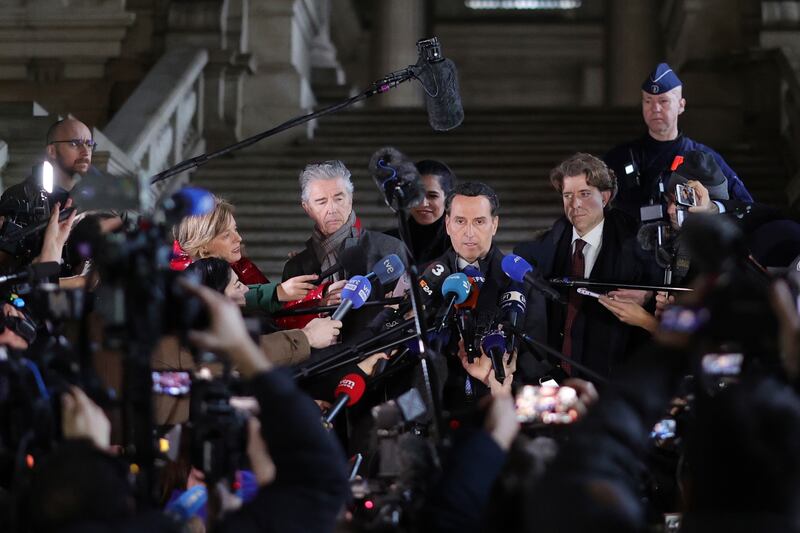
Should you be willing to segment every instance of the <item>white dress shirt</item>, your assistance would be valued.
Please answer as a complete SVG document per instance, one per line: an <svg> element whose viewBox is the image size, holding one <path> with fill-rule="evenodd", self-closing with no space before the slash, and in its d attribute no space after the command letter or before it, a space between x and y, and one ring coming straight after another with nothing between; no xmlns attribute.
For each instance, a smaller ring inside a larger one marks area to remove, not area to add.
<svg viewBox="0 0 800 533"><path fill-rule="evenodd" d="M570 258L575 250L575 244L576 240L580 239L587 242L583 249L583 253L585 261L585 266L584 277L589 278L602 245L603 236L604 218L591 230L582 237L580 237L574 227L572 232L571 251Z"/></svg>

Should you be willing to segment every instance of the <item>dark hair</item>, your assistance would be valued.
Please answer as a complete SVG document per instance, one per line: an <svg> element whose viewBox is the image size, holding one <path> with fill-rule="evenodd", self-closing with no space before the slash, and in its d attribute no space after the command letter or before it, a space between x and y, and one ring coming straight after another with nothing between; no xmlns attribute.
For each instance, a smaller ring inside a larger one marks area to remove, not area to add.
<svg viewBox="0 0 800 533"><path fill-rule="evenodd" d="M500 206L499 200L494 190L487 185L481 182L465 182L456 185L446 198L445 203L445 213L449 215L453 198L457 195L472 197L482 196L486 197L490 204L491 208L491 215L496 216Z"/></svg>
<svg viewBox="0 0 800 533"><path fill-rule="evenodd" d="M225 289L230 282L231 276L231 268L227 261L215 257L213 258L204 258L196 261L189 265L184 272L189 275L197 276L198 282L223 294Z"/></svg>
<svg viewBox="0 0 800 533"><path fill-rule="evenodd" d="M588 153L576 153L568 158L552 169L549 176L551 183L560 194L563 189L563 181L565 177L572 177L585 174L587 184L596 187L601 191L611 191L609 203L615 198L617 191L617 180L614 171L609 168L602 160Z"/></svg>
<svg viewBox="0 0 800 533"><path fill-rule="evenodd" d="M446 198L456 185L456 176L448 166L442 162L435 160L422 160L415 163L416 168L421 176L428 175L432 175L436 176L440 186Z"/></svg>

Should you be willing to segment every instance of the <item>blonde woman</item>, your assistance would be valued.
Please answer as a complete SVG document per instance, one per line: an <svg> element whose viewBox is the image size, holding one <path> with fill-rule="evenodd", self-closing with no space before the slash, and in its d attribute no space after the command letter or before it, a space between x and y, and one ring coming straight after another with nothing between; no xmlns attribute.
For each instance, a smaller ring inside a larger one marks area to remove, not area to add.
<svg viewBox="0 0 800 533"><path fill-rule="evenodd" d="M191 261L212 257L222 258L233 266L242 261L242 239L238 232L232 204L215 197L215 208L205 215L185 217L174 231L175 239ZM304 298L309 291L315 288L311 281L317 279L317 274L295 276L281 283L268 283L248 284L249 290L245 296L245 307L251 309L260 309L270 313L277 311L281 306L281 302L288 302Z"/></svg>

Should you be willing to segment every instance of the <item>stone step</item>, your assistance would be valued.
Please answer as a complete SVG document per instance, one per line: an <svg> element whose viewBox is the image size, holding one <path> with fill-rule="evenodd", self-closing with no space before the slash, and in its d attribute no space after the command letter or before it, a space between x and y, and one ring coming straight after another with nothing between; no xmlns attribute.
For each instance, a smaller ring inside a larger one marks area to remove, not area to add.
<svg viewBox="0 0 800 533"><path fill-rule="evenodd" d="M2 116L4 120L11 117L25 117L48 116L49 112L43 107L35 101L28 101L26 102L0 102L0 116Z"/></svg>

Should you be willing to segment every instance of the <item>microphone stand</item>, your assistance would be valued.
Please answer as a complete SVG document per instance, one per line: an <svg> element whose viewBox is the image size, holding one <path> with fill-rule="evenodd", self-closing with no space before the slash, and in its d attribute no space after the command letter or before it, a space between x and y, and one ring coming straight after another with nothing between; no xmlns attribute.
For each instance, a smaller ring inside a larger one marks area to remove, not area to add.
<svg viewBox="0 0 800 533"><path fill-rule="evenodd" d="M531 349L539 349L563 362L567 363L579 370L588 377L597 382L607 384L609 380L571 358L566 356L542 342L535 340L528 335L520 327L509 324L509 328Z"/></svg>
<svg viewBox="0 0 800 533"><path fill-rule="evenodd" d="M151 177L150 184L154 184L181 173L201 166L216 158L252 145L264 139L315 119L338 111L346 108L353 104L378 94L386 92L406 81L417 78L417 72L422 68L416 65L412 65L400 70L390 73L374 83L367 89L361 93L343 101L305 115L293 118L275 127L214 151L185 160Z"/></svg>
<svg viewBox="0 0 800 533"><path fill-rule="evenodd" d="M390 205L394 205L397 218L400 237L404 244L408 267L406 271L409 277L410 288L409 292L412 306L415 334L412 338L417 337L420 366L426 391L430 399L433 410L432 420L434 441L438 441L441 434L441 409L439 400L433 387L431 375L434 371L427 345L427 331L423 330L421 319L423 309L418 279L418 272L412 252L412 241L408 221L408 211L404 189L399 183L393 190Z"/></svg>

